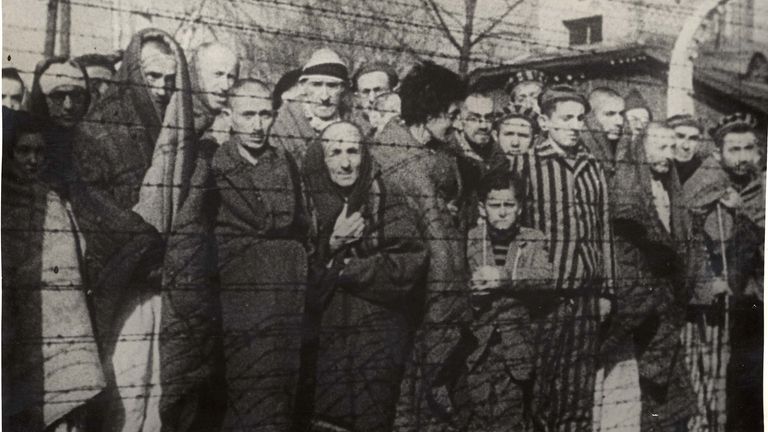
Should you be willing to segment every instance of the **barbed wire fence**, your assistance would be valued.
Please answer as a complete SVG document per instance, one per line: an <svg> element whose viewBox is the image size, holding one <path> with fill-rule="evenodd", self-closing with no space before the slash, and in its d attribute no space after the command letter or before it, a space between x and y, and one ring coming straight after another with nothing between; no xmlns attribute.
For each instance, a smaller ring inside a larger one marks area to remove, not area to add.
<svg viewBox="0 0 768 432"><path fill-rule="evenodd" d="M494 54L500 45L510 44L537 51L557 50L573 54L598 53L594 47L564 46L533 38L531 33L541 30L535 24L508 22L505 18L527 1L506 2L498 18L474 17L474 10L463 17L435 1L350 2L342 0L327 2L284 0L243 0L228 2L203 1L183 13L158 7L149 14L153 17L177 23L177 36L195 26L204 27L216 36L218 31L233 33L248 63L274 77L299 66L309 51L321 46L330 46L340 51L355 64L366 58L379 58L396 64L401 73L414 61L429 59L454 66L466 75L470 67L501 67L510 63ZM262 340L287 340L301 335L300 319L267 313L258 321L256 316L243 328L230 328L221 336L220 350L235 355ZM288 296L305 292L307 280L264 280L240 282L217 281L217 274L206 274L212 289L221 296L253 292ZM142 342L158 339L160 344L168 342L186 343L190 350L206 348L213 336L204 332L197 334L182 326L166 333L146 332L121 334L115 342ZM58 335L14 336L13 345L2 344L4 352L12 352L20 346L69 346L75 351L91 340L93 335L70 333L63 328ZM294 367L277 364L267 371L250 370L247 364L226 380L255 386L266 394L283 392L281 387L269 388L271 378L296 375ZM293 192L292 188L248 187L144 183L128 182L124 184L115 182L109 187L146 188L183 188L243 192ZM4 297L43 292L90 292L93 287L85 284L27 284L20 282L3 286ZM675 7L630 0L618 0L621 4L646 10L646 20L682 20L694 9L686 6ZM1 231L10 237L35 234L140 235L139 231L111 229L72 230L5 227ZM241 8L241 4L272 9L277 13L290 9L298 14L298 22L290 26L259 24ZM532 359L508 356L463 390L472 395L509 370L529 364ZM324 328L329 333L385 334L391 329L374 320L367 323L363 320L347 326ZM69 6L112 12L147 14L145 10L117 6L112 2L64 0ZM532 323L518 318L496 317L492 322L499 334L528 332ZM201 282L181 280L163 284L167 294L183 296L200 290ZM100 391L102 387L84 387L51 391L52 404L86 403L89 399L66 398L61 396L89 390ZM238 423L223 430L269 430L286 426L266 419L259 423ZM197 376L177 378L173 388L165 389L162 397L185 397L185 393L173 394L178 389L200 383ZM614 282L652 290L658 281L649 281L629 275L617 275ZM237 240L256 243L266 240L258 233L222 233L217 241ZM667 88L660 80L621 76L613 79L627 86L644 85ZM523 395L509 387L493 403L523 406ZM465 319L450 318L429 325L440 331L473 326ZM15 30L43 34L46 28L5 22L4 32ZM259 353L266 358L286 348L298 359L299 352L292 346L267 346ZM427 284L441 283L467 285L469 274L461 280L426 279ZM121 390L146 390L157 383L116 385ZM466 242L466 236L419 238L418 240ZM175 230L170 236L200 238L200 231ZM107 37L78 30L65 36L98 39ZM205 352L201 363L215 363L222 352ZM412 150L414 145L373 142L374 146L402 147L403 151ZM446 296L465 296L468 290L463 287L441 293ZM110 125L116 128L140 128L145 126L127 121ZM514 423L520 414L516 411L498 415ZM43 55L43 50L11 48L16 52ZM731 25L762 29L766 26L733 21ZM362 365L361 376L368 370L377 372L379 364ZM411 194L404 196L412 200L437 198L432 195L420 196ZM273 236L269 240L295 240L295 235ZM587 313L581 319L592 324L600 318ZM350 388L366 383L350 375ZM473 24L481 29L467 38L466 33ZM4 316L4 320L24 320L23 316ZM687 210L678 204L670 204L672 211ZM113 85L140 86L144 84L112 82ZM568 34L566 30L545 29L550 33ZM586 242L601 243L603 238L587 238ZM128 397L119 392L108 397L119 399ZM598 206L601 202L585 200L587 206ZM643 164L637 161L619 161L619 164ZM590 326L579 322L568 322L575 327ZM305 138L278 134L275 138ZM157 394L146 395L142 392L140 397L159 398ZM22 68L21 73L29 75L35 71ZM414 240L406 235L392 240ZM158 288L145 280L146 289ZM768 11L754 7L756 15ZM693 95L701 104L708 99ZM630 310L624 318L636 319ZM544 284L552 279L529 281ZM483 7L475 1L467 1L476 7ZM663 356L671 353L663 351L654 354ZM290 325L277 325L282 319ZM401 426L411 429L407 420ZM533 242L550 240L520 239ZM600 362L596 354L590 361ZM217 262L219 269L228 263ZM458 34L466 36L460 43ZM563 12L573 8L562 6ZM668 48L661 44L652 48Z"/></svg>

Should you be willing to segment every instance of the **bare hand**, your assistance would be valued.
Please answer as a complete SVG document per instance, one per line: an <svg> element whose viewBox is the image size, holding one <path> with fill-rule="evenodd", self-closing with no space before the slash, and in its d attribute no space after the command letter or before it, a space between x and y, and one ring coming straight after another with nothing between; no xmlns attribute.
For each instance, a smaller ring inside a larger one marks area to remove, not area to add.
<svg viewBox="0 0 768 432"><path fill-rule="evenodd" d="M697 304L710 304L714 302L718 296L724 294L729 295L733 294L726 280L722 277L715 277L698 292L697 299Z"/></svg>
<svg viewBox="0 0 768 432"><path fill-rule="evenodd" d="M362 236L365 225L365 222L360 212L356 212L348 217L346 216L347 210L347 206L345 205L337 219L329 243L331 251L334 252L343 246L359 240Z"/></svg>
<svg viewBox="0 0 768 432"><path fill-rule="evenodd" d="M720 201L725 207L732 208L738 208L742 206L743 202L740 194L733 188L729 187L726 191L723 197L721 197Z"/></svg>
<svg viewBox="0 0 768 432"><path fill-rule="evenodd" d="M607 318L610 313L612 308L612 304L610 300L601 296L599 299L599 307L600 321L603 322Z"/></svg>
<svg viewBox="0 0 768 432"><path fill-rule="evenodd" d="M495 266L490 266L486 265L478 268L473 272L471 283L471 287L475 294L483 295L488 294L490 290L500 288L502 280L502 268Z"/></svg>

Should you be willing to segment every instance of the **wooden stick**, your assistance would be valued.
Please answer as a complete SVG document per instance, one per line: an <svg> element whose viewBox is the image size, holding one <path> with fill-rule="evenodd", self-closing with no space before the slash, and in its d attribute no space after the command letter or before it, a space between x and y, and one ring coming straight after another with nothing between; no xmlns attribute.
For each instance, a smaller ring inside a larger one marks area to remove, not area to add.
<svg viewBox="0 0 768 432"><path fill-rule="evenodd" d="M483 217L482 222L482 265L485 266L487 265L487 227L485 219Z"/></svg>
<svg viewBox="0 0 768 432"><path fill-rule="evenodd" d="M719 233L719 240L721 252L721 257L723 269L722 273L727 283L729 283L729 275L727 262L723 219L721 209L721 203L718 202L716 208ZM726 293L724 300L725 313L724 318L724 328L725 332L728 332L729 322L729 299Z"/></svg>

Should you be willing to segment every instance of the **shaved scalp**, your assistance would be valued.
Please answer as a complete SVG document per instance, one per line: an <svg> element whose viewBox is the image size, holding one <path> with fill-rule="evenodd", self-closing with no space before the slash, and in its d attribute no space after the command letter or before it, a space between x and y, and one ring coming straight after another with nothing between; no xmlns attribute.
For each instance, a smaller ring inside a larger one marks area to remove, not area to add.
<svg viewBox="0 0 768 432"><path fill-rule="evenodd" d="M218 49L230 54L235 58L236 62L237 69L239 69L239 56L228 46L220 42L216 41L217 42L209 42L202 44L196 49L195 54L195 58L199 61L204 58L210 51L214 49Z"/></svg>
<svg viewBox="0 0 768 432"><path fill-rule="evenodd" d="M589 103L592 108L598 108L603 105L604 101L612 99L621 99L623 102L623 97L616 91L610 88L606 87L598 87L592 91L589 95Z"/></svg>

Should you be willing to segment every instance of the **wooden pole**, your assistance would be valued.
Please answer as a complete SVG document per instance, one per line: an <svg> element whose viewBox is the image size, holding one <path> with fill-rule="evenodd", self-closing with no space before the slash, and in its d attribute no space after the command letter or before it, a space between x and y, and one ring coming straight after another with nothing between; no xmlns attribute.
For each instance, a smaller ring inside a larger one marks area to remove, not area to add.
<svg viewBox="0 0 768 432"><path fill-rule="evenodd" d="M43 53L45 57L52 57L55 53L55 48L57 24L58 6L59 0L49 0L48 3L47 16L46 29L45 44Z"/></svg>
<svg viewBox="0 0 768 432"><path fill-rule="evenodd" d="M722 206L719 202L716 207L717 216L719 233L719 240L721 252L721 257L723 269L722 272L727 284L729 280L729 274L726 253L723 218L721 208ZM724 298L724 331L727 335L729 324L729 300L727 292Z"/></svg>
<svg viewBox="0 0 768 432"><path fill-rule="evenodd" d="M71 5L69 0L63 0L61 3L61 28L59 32L60 38L60 55L68 57L70 56L70 43L71 21Z"/></svg>

